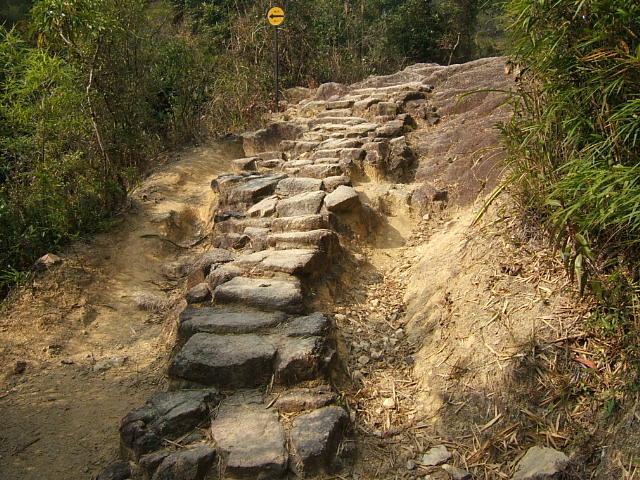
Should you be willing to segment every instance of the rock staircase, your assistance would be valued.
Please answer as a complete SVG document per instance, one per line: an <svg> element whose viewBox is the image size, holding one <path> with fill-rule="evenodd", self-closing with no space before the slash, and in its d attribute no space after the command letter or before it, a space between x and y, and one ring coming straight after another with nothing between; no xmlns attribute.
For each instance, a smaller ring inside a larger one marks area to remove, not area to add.
<svg viewBox="0 0 640 480"><path fill-rule="evenodd" d="M158 480L192 480L234 478L302 478L328 475L346 469L354 454L354 443L350 438L350 417L330 383L330 373L335 360L332 317L321 312L309 311L308 291L341 258L344 241L353 231L367 229L374 214L351 184L371 177L396 182L410 180L416 169L416 156L405 135L419 123L433 125L440 120L430 101L433 89L430 79L445 68L433 65L416 65L392 76L376 77L350 87L325 83L314 96L290 107L284 115L291 120L272 123L264 129L243 135L244 158L233 160L234 171L212 180L217 202L211 238L212 247L185 267L187 308L179 315L177 351L168 369L172 389L154 396L121 421L120 432L123 461L111 464L97 478L101 480L145 479Z"/></svg>

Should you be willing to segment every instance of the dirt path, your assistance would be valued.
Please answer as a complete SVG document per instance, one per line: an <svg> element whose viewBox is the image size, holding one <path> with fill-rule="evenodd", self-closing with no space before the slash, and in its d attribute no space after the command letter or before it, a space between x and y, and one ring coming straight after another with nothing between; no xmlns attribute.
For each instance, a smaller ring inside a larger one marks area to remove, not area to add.
<svg viewBox="0 0 640 480"><path fill-rule="evenodd" d="M63 255L63 263L36 277L33 284L12 295L0 315L0 416L3 424L0 433L0 477L4 480L61 480L83 478L117 457L119 420L135 405L143 403L149 396L162 388L169 344L165 313L172 297L177 297L176 285L162 275L162 265L177 259L185 251L173 244L186 246L197 243L206 230L211 202L210 178L229 170L229 158L234 156L227 147L215 146L185 151L161 167L133 193L130 207L112 230L69 248ZM26 362L24 373L15 373L17 362Z"/></svg>

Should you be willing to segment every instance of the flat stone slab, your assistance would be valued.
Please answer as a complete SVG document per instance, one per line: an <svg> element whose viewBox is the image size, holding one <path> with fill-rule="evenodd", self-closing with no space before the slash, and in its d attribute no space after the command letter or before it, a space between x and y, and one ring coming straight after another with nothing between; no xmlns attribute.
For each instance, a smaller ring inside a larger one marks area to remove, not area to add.
<svg viewBox="0 0 640 480"><path fill-rule="evenodd" d="M324 116L320 116L308 122L308 127L312 129L318 126L329 124L354 125L367 122L364 118L349 116L331 116L328 115Z"/></svg>
<svg viewBox="0 0 640 480"><path fill-rule="evenodd" d="M186 300L189 304L205 302L211 298L211 293L209 289L208 284L203 282L196 285L188 290L188 291L185 295Z"/></svg>
<svg viewBox="0 0 640 480"><path fill-rule="evenodd" d="M151 480L212 480L216 478L212 472L214 461L216 457L216 453L213 447L208 445L201 445L196 447L187 449L180 450L165 457L162 461L153 475Z"/></svg>
<svg viewBox="0 0 640 480"><path fill-rule="evenodd" d="M280 147L283 150L292 152L294 154L298 155L309 152L316 148L319 142L299 141L288 141L286 140L281 142Z"/></svg>
<svg viewBox="0 0 640 480"><path fill-rule="evenodd" d="M322 229L327 229L329 226L329 220L326 215L318 214L314 214L310 215L302 215L278 218L274 219L271 226L274 233L282 232L303 231Z"/></svg>
<svg viewBox="0 0 640 480"><path fill-rule="evenodd" d="M303 215L318 214L321 208L323 200L326 194L322 191L312 192L302 193L279 201L276 210L277 214L281 217L298 216Z"/></svg>
<svg viewBox="0 0 640 480"><path fill-rule="evenodd" d="M276 352L275 348L261 337L254 335L239 335L231 336L197 333L190 337L178 354L174 357L169 368L169 374L174 377L193 381L207 385L213 385L223 388L249 388L267 384L270 380L273 370L274 359Z"/></svg>
<svg viewBox="0 0 640 480"><path fill-rule="evenodd" d="M266 270L282 272L294 275L311 274L320 272L327 266L326 262L327 254L320 249L289 249L287 250L271 250L262 261L261 266Z"/></svg>
<svg viewBox="0 0 640 480"><path fill-rule="evenodd" d="M253 273L276 272L282 272L294 275L311 274L322 270L326 265L326 253L318 249L289 249L287 250L265 250L243 255L237 258L234 264L245 268Z"/></svg>
<svg viewBox="0 0 640 480"><path fill-rule="evenodd" d="M336 176L328 177L323 179L323 189L328 193L332 192L339 186L343 185L347 186L351 186L351 177L344 175L340 175Z"/></svg>
<svg viewBox="0 0 640 480"><path fill-rule="evenodd" d="M156 394L143 406L131 412L122 419L120 429L121 444L128 451L130 458L137 458L141 455L155 450L161 446L163 438L176 439L195 428L206 416L210 406L217 405L218 397L214 391L208 390L179 390Z"/></svg>
<svg viewBox="0 0 640 480"><path fill-rule="evenodd" d="M286 156L282 152L278 150L273 151L261 152L256 155L258 157L262 160L286 160Z"/></svg>
<svg viewBox="0 0 640 480"><path fill-rule="evenodd" d="M201 255L194 261L189 270L191 272L200 269L208 273L212 266L233 261L237 255L225 249L219 248L214 248L209 251Z"/></svg>
<svg viewBox="0 0 640 480"><path fill-rule="evenodd" d="M234 477L259 479L278 478L285 473L288 457L285 445L286 441L283 428L274 412L266 409L263 404L247 403L241 400L236 402L236 395L224 401L219 409L216 417L211 424L211 432L219 455L222 460L220 478Z"/></svg>
<svg viewBox="0 0 640 480"><path fill-rule="evenodd" d="M309 315L292 319L286 326L285 334L290 337L325 336L330 327L330 321L325 315L319 312L316 312Z"/></svg>
<svg viewBox="0 0 640 480"><path fill-rule="evenodd" d="M353 106L354 102L353 100L338 100L334 101L331 101L326 103L326 109L328 110L341 109L351 108Z"/></svg>
<svg viewBox="0 0 640 480"><path fill-rule="evenodd" d="M302 381L315 379L319 375L322 351L325 343L323 338L319 337L293 337L279 346L276 360L275 381L280 384L291 385Z"/></svg>
<svg viewBox="0 0 640 480"><path fill-rule="evenodd" d="M291 446L293 450L293 469L300 476L312 476L331 471L339 445L343 438L344 431L348 423L348 414L341 407L329 406L300 415L294 420L290 434Z"/></svg>
<svg viewBox="0 0 640 480"><path fill-rule="evenodd" d="M249 158L244 158L233 160L232 164L235 170L239 172L250 171L256 171L256 161L259 159L256 157L247 157Z"/></svg>
<svg viewBox="0 0 640 480"><path fill-rule="evenodd" d="M326 196L324 200L326 206L329 211L336 212L341 212L353 210L357 208L361 205L360 199L358 193L351 187L342 185L337 187L334 191Z"/></svg>
<svg viewBox="0 0 640 480"><path fill-rule="evenodd" d="M343 167L339 164L320 164L316 165L308 165L301 168L299 172L300 175L310 177L322 179L328 177L341 175L345 173Z"/></svg>
<svg viewBox="0 0 640 480"><path fill-rule="evenodd" d="M236 303L268 311L283 311L289 313L300 313L303 309L302 303L303 299L300 281L294 278L286 279L247 278L239 276L217 287L214 292L214 300L218 303Z"/></svg>
<svg viewBox="0 0 640 480"><path fill-rule="evenodd" d="M322 183L321 179L300 177L293 177L282 180L278 185L276 189L276 194L282 196L288 197L304 193L318 191L322 189Z"/></svg>
<svg viewBox="0 0 640 480"><path fill-rule="evenodd" d="M115 462L103 469L100 474L97 475L97 477L92 477L93 480L127 480L131 478L131 470L129 462L119 461L120 462Z"/></svg>
<svg viewBox="0 0 640 480"><path fill-rule="evenodd" d="M363 141L356 139L346 139L330 139L323 142L317 146L317 150L329 150L347 148L358 148L363 145Z"/></svg>
<svg viewBox="0 0 640 480"><path fill-rule="evenodd" d="M234 188L227 194L224 200L226 204L233 205L239 204L242 205L247 205L255 203L261 199L274 193L277 183L288 176L284 174L267 174L265 175L259 175L249 176L245 182Z"/></svg>
<svg viewBox="0 0 640 480"><path fill-rule="evenodd" d="M327 158L332 158L336 159L340 157L342 149L323 149L321 150L317 150L313 152L309 158L312 160L317 160Z"/></svg>
<svg viewBox="0 0 640 480"><path fill-rule="evenodd" d="M283 413L294 413L309 410L314 410L329 405L337 400L337 394L332 391L330 387L326 386L311 388L300 388L289 390L279 394L273 405L276 410Z"/></svg>
<svg viewBox="0 0 640 480"><path fill-rule="evenodd" d="M246 215L250 217L265 217L275 214L276 208L278 201L278 197L267 197L252 206L247 210Z"/></svg>
<svg viewBox="0 0 640 480"><path fill-rule="evenodd" d="M241 334L252 333L269 329L278 325L287 319L287 315L280 312L266 312L215 307L207 307L196 309L188 309L180 315L179 333L182 338L187 339L197 333L228 334Z"/></svg>
<svg viewBox="0 0 640 480"><path fill-rule="evenodd" d="M207 277L206 276L206 281L212 291L219 286L231 280L236 277L240 276L244 274L244 270L232 264L225 264L211 271Z"/></svg>
<svg viewBox="0 0 640 480"><path fill-rule="evenodd" d="M301 248L306 248L311 247L320 249L330 255L333 255L339 246L339 241L336 233L328 229L319 229L308 231L293 231L281 233L270 234L267 238L267 242L269 246L278 249Z"/></svg>
<svg viewBox="0 0 640 480"><path fill-rule="evenodd" d="M552 448L534 446L529 449L525 455L519 462L515 473L511 480L549 480L553 479L565 469L570 459L563 453Z"/></svg>
<svg viewBox="0 0 640 480"><path fill-rule="evenodd" d="M340 158L338 157L323 157L315 160L314 159L314 163L316 166L321 165L333 165L342 164Z"/></svg>

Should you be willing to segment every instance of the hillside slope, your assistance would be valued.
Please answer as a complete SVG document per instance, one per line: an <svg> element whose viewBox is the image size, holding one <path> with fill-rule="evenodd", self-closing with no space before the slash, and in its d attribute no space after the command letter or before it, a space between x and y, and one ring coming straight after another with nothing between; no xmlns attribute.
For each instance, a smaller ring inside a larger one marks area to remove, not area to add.
<svg viewBox="0 0 640 480"><path fill-rule="evenodd" d="M82 478L113 461L97 478L197 479L236 476L275 478L316 475L340 478L510 478L529 446L542 445L567 452L579 476L581 454L571 437L589 427L588 413L562 410L557 385L565 381L569 391L585 378L584 364L573 360L585 308L573 302L559 267L530 232L521 230L507 202L495 207L475 226L472 221L500 176L503 154L495 124L510 117L504 94L485 91L465 96L469 90L508 90L514 85L501 57L446 67L430 64L414 65L391 76L373 77L353 85L325 84L315 90L297 89L288 93L293 100L266 128L220 145L183 153L142 184L117 230L71 249L6 304L2 317L2 413L8 420L1 449L3 478ZM447 467L433 466L424 456L433 446L450 451Z"/></svg>

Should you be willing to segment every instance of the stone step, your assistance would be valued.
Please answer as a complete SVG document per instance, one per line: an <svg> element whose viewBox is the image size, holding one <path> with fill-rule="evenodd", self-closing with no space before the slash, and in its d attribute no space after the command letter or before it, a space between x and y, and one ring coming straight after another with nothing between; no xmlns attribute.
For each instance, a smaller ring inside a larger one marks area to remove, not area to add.
<svg viewBox="0 0 640 480"><path fill-rule="evenodd" d="M289 122L277 122L269 125L264 129L253 132L249 132L242 135L243 139L243 147L246 155L251 156L255 156L261 152L276 150L279 146L281 141L286 140L297 140L302 136L304 129L296 124Z"/></svg>
<svg viewBox="0 0 640 480"><path fill-rule="evenodd" d="M261 199L274 193L277 185L282 179L286 178L286 174L265 174L251 179L231 190L223 202L229 205L252 205Z"/></svg>
<svg viewBox="0 0 640 480"><path fill-rule="evenodd" d="M318 146L318 142L302 141L284 141L280 143L280 147L283 151L290 152L295 156L303 154L311 151Z"/></svg>
<svg viewBox="0 0 640 480"><path fill-rule="evenodd" d="M266 312L237 307L212 306L214 307L190 308L180 314L178 331L181 340L187 340L196 333L225 334L238 334L259 333L267 335L281 335L291 337L325 336L329 329L330 323L327 317L319 312L304 316L292 317L281 312Z"/></svg>
<svg viewBox="0 0 640 480"><path fill-rule="evenodd" d="M171 452L166 451L167 455L160 455L160 458L156 458L152 463L159 463L153 474L150 480L181 480L214 479L215 472L216 451L212 445L204 444L189 448ZM145 462L147 465L151 462ZM147 468L147 472L151 471Z"/></svg>
<svg viewBox="0 0 640 480"><path fill-rule="evenodd" d="M245 172L256 171L257 169L257 161L260 159L257 157L249 157L247 158L243 158L237 159L232 161L232 165L234 170L239 173Z"/></svg>
<svg viewBox="0 0 640 480"><path fill-rule="evenodd" d="M268 384L273 374L276 349L273 345L260 336L248 334L238 335L221 335L202 333L193 334L172 360L169 369L169 375L175 378L226 389L250 388Z"/></svg>
<svg viewBox="0 0 640 480"><path fill-rule="evenodd" d="M323 189L328 193L332 192L338 187L342 185L351 186L351 177L344 175L335 176L329 177L323 179Z"/></svg>
<svg viewBox="0 0 640 480"><path fill-rule="evenodd" d="M180 338L186 340L196 333L229 334L243 334L267 331L287 321L289 317L281 312L268 312L215 306L195 309L188 309L181 313L179 319L179 332Z"/></svg>
<svg viewBox="0 0 640 480"><path fill-rule="evenodd" d="M309 275L316 274L324 270L327 266L327 252L316 248L296 248L284 250L264 250L248 254L238 256L232 264L246 270L246 272L255 275L263 275L268 272L282 272L291 275Z"/></svg>
<svg viewBox="0 0 640 480"><path fill-rule="evenodd" d="M312 214L308 215L295 215L286 217L274 218L271 224L271 231L274 233L278 233L296 231L307 231L321 229L326 229L330 228L332 221L331 215L326 214Z"/></svg>
<svg viewBox="0 0 640 480"><path fill-rule="evenodd" d="M279 183L276 189L276 194L282 197L289 197L304 193L313 192L322 190L322 180L316 178L292 177L283 180Z"/></svg>
<svg viewBox="0 0 640 480"><path fill-rule="evenodd" d="M309 159L311 160L316 160L324 158L339 158L340 156L341 148L337 148L333 149L317 149L310 154Z"/></svg>
<svg viewBox="0 0 640 480"><path fill-rule="evenodd" d="M362 147L365 141L358 139L331 139L318 144L316 150L327 150L347 148L357 148Z"/></svg>
<svg viewBox="0 0 640 480"><path fill-rule="evenodd" d="M213 390L180 390L156 394L147 401L144 406L132 411L121 420L120 433L122 451L125 457L136 461L140 456L158 449L162 446L164 439L174 440L187 434L198 426L207 416L210 408L214 408L219 403L219 397Z"/></svg>
<svg viewBox="0 0 640 480"><path fill-rule="evenodd" d="M248 217L256 217L260 218L272 216L276 211L276 209L279 199L277 196L270 196L261 200L257 203L252 206L245 212ZM290 179L286 179L282 181L289 180Z"/></svg>
<svg viewBox="0 0 640 480"><path fill-rule="evenodd" d="M257 217L251 218L245 218L245 214L242 214L242 218L230 218L223 220L217 220L214 225L214 233L217 235L227 233L239 233L243 234L247 227L264 228L268 228L271 226L272 220L268 218L261 218Z"/></svg>
<svg viewBox="0 0 640 480"><path fill-rule="evenodd" d="M275 160L287 160L287 156L282 151L278 150L273 150L275 151L260 152L255 156L264 161Z"/></svg>
<svg viewBox="0 0 640 480"><path fill-rule="evenodd" d="M325 197L325 205L328 210L332 212L345 212L357 210L361 207L361 202L358 193L351 187L341 185L337 187L334 191Z"/></svg>
<svg viewBox="0 0 640 480"><path fill-rule="evenodd" d="M329 257L336 254L340 246L336 233L328 229L319 229L308 231L290 231L282 233L275 233L267 235L267 244L271 247L276 249L307 248L316 248L326 252Z"/></svg>
<svg viewBox="0 0 640 480"><path fill-rule="evenodd" d="M276 210L279 217L284 217L319 214L323 200L326 194L322 191L302 193L279 201ZM323 178L310 175L306 175L302 174L302 176L316 178ZM315 165L302 168L313 168Z"/></svg>
<svg viewBox="0 0 640 480"><path fill-rule="evenodd" d="M314 410L334 403L338 397L336 393L332 391L330 387L326 385L321 385L313 388L296 388L273 395L273 399L269 403L273 402L273 408L282 413L297 413L309 410Z"/></svg>
<svg viewBox="0 0 640 480"><path fill-rule="evenodd" d="M343 166L337 163L329 164L310 165L302 167L299 171L299 175L309 177L322 179L328 177L343 175L346 172Z"/></svg>
<svg viewBox="0 0 640 480"><path fill-rule="evenodd" d="M245 395L236 395L227 399L221 404L216 417L211 424L211 434L221 461L220 470L220 478L282 478L287 468L288 460L285 432L275 412L266 409L260 400L248 400Z"/></svg>
<svg viewBox="0 0 640 480"><path fill-rule="evenodd" d="M363 118L359 117L347 116L334 116L329 116L319 117L315 119L308 122L308 127L313 130L315 127L327 125L356 125L361 123L365 123L367 120Z"/></svg>
<svg viewBox="0 0 640 480"><path fill-rule="evenodd" d="M299 159L297 160L291 161L287 163L285 168L298 167L302 167L304 166L313 164L313 161L312 161L308 159Z"/></svg>
<svg viewBox="0 0 640 480"><path fill-rule="evenodd" d="M350 117L352 113L352 111L349 107L344 109L333 109L328 111L324 111L317 114L316 117L317 118L333 117L337 116L344 117Z"/></svg>
<svg viewBox="0 0 640 480"><path fill-rule="evenodd" d="M350 109L353 105L354 104L354 100L336 100L334 101L330 101L326 103L326 110L346 109Z"/></svg>
<svg viewBox="0 0 640 480"><path fill-rule="evenodd" d="M325 337L308 333L321 330L317 322L312 322L313 317L300 317L280 331L269 335L243 334L228 335L205 333L193 333L173 359L169 368L169 373L177 382L186 381L211 386L226 390L258 387L274 381L280 385L290 385L318 378L322 373L334 354L334 350L329 347ZM197 327L218 329L225 318L208 317L208 323L201 322Z"/></svg>
<svg viewBox="0 0 640 480"><path fill-rule="evenodd" d="M313 163L316 165L320 165L333 164L333 165L341 163L341 159L338 157L321 157L314 160L313 159Z"/></svg>
<svg viewBox="0 0 640 480"><path fill-rule="evenodd" d="M267 170L273 171L277 171L281 170L284 165L287 164L285 160L272 159L268 160L258 160L257 165L258 170L262 171Z"/></svg>
<svg viewBox="0 0 640 480"><path fill-rule="evenodd" d="M301 478L309 478L324 474L331 474L340 468L339 447L345 442L345 434L348 424L348 414L339 406L325 406L300 414L291 421L291 426L282 423L275 412L268 409L258 392L242 392L225 399L211 423L211 434L220 460L220 478L254 478L258 479L283 478L290 472Z"/></svg>
<svg viewBox="0 0 640 480"><path fill-rule="evenodd" d="M262 309L266 311L283 311L289 313L300 313L303 309L303 296L300 281L294 277L286 279L280 278L276 279L270 278L250 278L242 276L237 276L231 280L216 287L214 291L214 302L221 304L237 304Z"/></svg>
<svg viewBox="0 0 640 480"><path fill-rule="evenodd" d="M292 464L294 472L302 478L322 474L330 474L341 466L336 463L338 450L349 422L349 417L345 410L337 406L327 406L298 416L293 421L289 436L292 453Z"/></svg>
<svg viewBox="0 0 640 480"><path fill-rule="evenodd" d="M354 114L363 114L368 110L374 105L382 100L379 98L372 97L368 97L354 103L353 110Z"/></svg>

